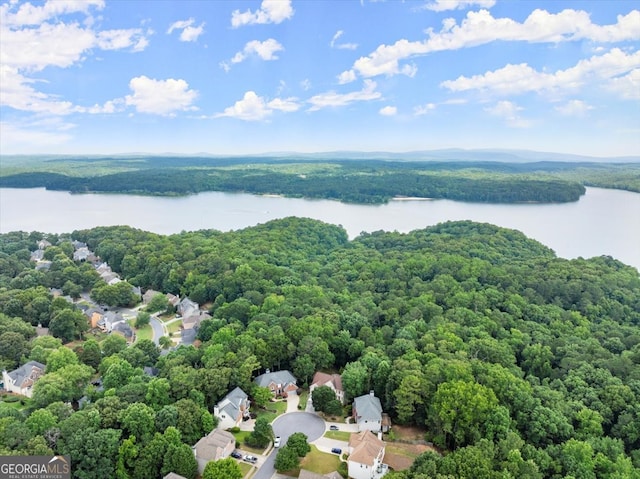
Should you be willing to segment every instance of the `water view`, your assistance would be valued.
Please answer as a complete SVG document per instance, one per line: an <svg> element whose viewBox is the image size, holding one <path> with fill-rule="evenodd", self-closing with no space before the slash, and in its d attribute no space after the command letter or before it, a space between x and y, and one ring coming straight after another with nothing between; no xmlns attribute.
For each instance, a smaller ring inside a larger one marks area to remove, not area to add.
<svg viewBox="0 0 640 479"><path fill-rule="evenodd" d="M450 220L469 220L492 223L504 227L516 229L552 248L561 257L570 258L608 255L640 269L640 194L617 190L589 188L579 202L556 204L490 204L435 200L393 201L384 205L357 205L325 200L312 200L213 192L178 198L96 194L78 195L42 189L0 189L0 233L18 230L59 233L105 225L126 225L162 234L169 234L199 229L234 230L289 216L307 217L343 226L351 239L361 233L381 230L406 232Z"/></svg>

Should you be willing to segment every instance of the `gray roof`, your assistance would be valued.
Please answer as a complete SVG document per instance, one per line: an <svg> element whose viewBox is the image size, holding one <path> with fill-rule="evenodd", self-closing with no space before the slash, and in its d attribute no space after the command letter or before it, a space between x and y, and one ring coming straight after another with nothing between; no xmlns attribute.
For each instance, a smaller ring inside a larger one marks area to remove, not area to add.
<svg viewBox="0 0 640 479"><path fill-rule="evenodd" d="M225 411L229 416L233 418L237 418L240 413L240 405L249 398L248 396L241 388L237 387L230 392L219 402L217 406L221 411Z"/></svg>
<svg viewBox="0 0 640 479"><path fill-rule="evenodd" d="M133 335L133 331L131 327L125 322L119 322L113 325L113 331L117 331L121 333L126 337L132 337Z"/></svg>
<svg viewBox="0 0 640 479"><path fill-rule="evenodd" d="M296 378L287 370L281 370L283 371L267 372L258 376L253 381L262 387L268 387L270 383L281 384L283 388L288 384L296 384Z"/></svg>
<svg viewBox="0 0 640 479"><path fill-rule="evenodd" d="M380 421L382 414L382 406L379 398L372 394L365 394L367 395L360 396L354 399L354 405L358 418L362 418L364 420L371 420Z"/></svg>
<svg viewBox="0 0 640 479"><path fill-rule="evenodd" d="M36 361L30 361L13 371L7 373L12 380L14 380L16 386L22 387L26 380L34 380L44 373L46 366L43 364Z"/></svg>

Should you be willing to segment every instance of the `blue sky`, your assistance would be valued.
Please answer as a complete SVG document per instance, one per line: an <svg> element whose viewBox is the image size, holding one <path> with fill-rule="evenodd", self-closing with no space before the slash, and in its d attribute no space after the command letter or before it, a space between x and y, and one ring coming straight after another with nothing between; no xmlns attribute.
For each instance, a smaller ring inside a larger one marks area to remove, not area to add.
<svg viewBox="0 0 640 479"><path fill-rule="evenodd" d="M446 148L516 148L600 156L640 155L640 11L637 1L395 0L340 0L152 1L106 0L27 2L11 0L0 3L0 153L105 154L133 152L239 154L287 151L311 152L349 150L397 152Z"/></svg>

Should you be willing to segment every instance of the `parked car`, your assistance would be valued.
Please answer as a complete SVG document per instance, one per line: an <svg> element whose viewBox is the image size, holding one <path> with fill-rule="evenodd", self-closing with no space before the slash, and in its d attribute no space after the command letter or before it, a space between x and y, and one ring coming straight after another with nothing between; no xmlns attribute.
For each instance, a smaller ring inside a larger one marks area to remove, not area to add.
<svg viewBox="0 0 640 479"><path fill-rule="evenodd" d="M278 448L280 446L281 440L280 436L276 436L273 444L275 448Z"/></svg>
<svg viewBox="0 0 640 479"><path fill-rule="evenodd" d="M333 448L332 447L331 452L336 454L340 454L342 453L342 449L338 448Z"/></svg>
<svg viewBox="0 0 640 479"><path fill-rule="evenodd" d="M257 457L249 455L245 455L243 459L245 461L254 464L257 462Z"/></svg>
<svg viewBox="0 0 640 479"><path fill-rule="evenodd" d="M236 459L240 459L242 458L242 454L239 451L235 450L231 453L231 457L235 458Z"/></svg>
<svg viewBox="0 0 640 479"><path fill-rule="evenodd" d="M338 426L334 425L330 425L329 429L333 431L335 431L339 430Z"/></svg>

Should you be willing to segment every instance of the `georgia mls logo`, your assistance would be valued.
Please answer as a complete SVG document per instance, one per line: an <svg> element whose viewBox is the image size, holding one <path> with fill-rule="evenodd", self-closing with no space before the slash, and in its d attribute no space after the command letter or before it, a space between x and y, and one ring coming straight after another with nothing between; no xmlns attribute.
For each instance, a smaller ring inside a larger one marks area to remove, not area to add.
<svg viewBox="0 0 640 479"><path fill-rule="evenodd" d="M71 479L70 459L69 456L5 456L0 458L0 479Z"/></svg>

